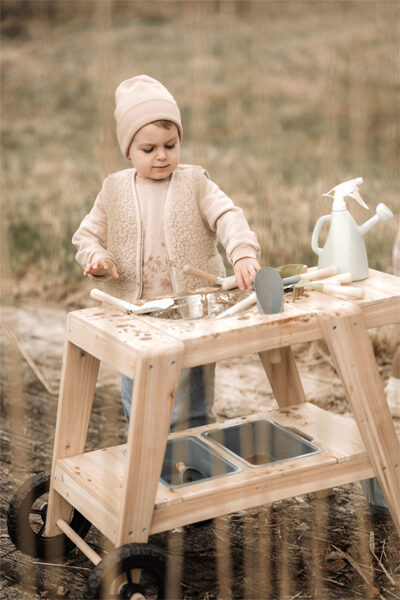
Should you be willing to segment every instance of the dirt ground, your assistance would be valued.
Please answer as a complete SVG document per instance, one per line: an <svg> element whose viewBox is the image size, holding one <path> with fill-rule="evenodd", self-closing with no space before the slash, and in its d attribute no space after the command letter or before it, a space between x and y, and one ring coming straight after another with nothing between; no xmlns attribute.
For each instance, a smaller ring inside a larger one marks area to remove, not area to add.
<svg viewBox="0 0 400 600"><path fill-rule="evenodd" d="M400 599L400 578L399 541L390 517L371 515L360 485L356 483L335 488L331 496L324 498L312 494L295 497L251 510L238 512L202 525L185 527L151 537L153 543L169 550L169 565L176 581L182 579L184 598L221 599L291 599L346 600L362 598ZM16 489L32 473L50 469L58 396L47 392L30 367L23 361L19 350L2 329L3 346L1 380L2 419L1 488L1 541L2 599L68 598L84 600L86 579L92 567L90 562L75 549L65 563L56 565L27 557L15 549L8 536L5 521L9 502ZM55 392L59 384L66 310L34 306L30 308L3 309L3 321L16 335ZM216 407L219 419L251 413L259 409L276 407L274 399L258 357L254 355L217 364ZM295 347L295 353L307 398L319 406L344 415L349 410L340 381L325 348L320 343ZM108 369L102 367L96 392L87 445L91 449L123 443L126 438L126 426L120 402L118 377ZM372 336L382 379L387 380L395 348L392 329ZM96 531L90 531L86 539L98 552L107 551L108 545ZM400 430L400 420L395 418L396 429ZM111 413L115 424L110 428Z"/></svg>

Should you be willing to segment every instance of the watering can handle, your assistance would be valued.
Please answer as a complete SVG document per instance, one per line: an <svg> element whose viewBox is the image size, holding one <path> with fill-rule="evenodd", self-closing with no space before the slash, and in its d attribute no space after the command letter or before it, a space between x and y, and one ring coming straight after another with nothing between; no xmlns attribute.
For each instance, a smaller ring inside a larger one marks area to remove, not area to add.
<svg viewBox="0 0 400 600"><path fill-rule="evenodd" d="M321 255L322 249L318 245L319 234L324 223L331 220L331 214L329 215L321 216L317 221L314 228L312 235L311 244L312 249L317 255Z"/></svg>

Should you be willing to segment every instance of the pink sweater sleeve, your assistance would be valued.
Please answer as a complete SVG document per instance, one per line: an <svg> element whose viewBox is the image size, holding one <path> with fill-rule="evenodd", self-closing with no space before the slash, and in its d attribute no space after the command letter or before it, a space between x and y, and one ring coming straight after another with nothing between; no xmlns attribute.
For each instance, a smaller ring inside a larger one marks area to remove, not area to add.
<svg viewBox="0 0 400 600"><path fill-rule="evenodd" d="M76 260L84 269L88 263L94 260L109 259L116 263L116 261L111 252L106 249L107 229L107 221L105 212L102 203L101 191L96 199L93 208L89 213L82 221L78 229L73 236L72 242L77 248Z"/></svg>
<svg viewBox="0 0 400 600"><path fill-rule="evenodd" d="M257 259L260 255L260 247L256 237L255 233L251 231L242 209L234 205L231 199L213 182L205 175L199 203L201 211L206 222L212 231L217 234L217 239L225 248L228 260L232 265L241 258L248 257Z"/></svg>

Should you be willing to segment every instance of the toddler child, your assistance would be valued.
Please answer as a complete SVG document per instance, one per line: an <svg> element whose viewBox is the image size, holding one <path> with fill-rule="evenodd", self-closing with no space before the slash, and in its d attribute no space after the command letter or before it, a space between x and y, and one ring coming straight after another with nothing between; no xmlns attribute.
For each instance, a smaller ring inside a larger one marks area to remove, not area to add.
<svg viewBox="0 0 400 600"><path fill-rule="evenodd" d="M260 267L258 261L260 249L255 235L250 229L243 213L209 178L205 170L198 166L180 164L180 149L183 132L179 109L173 97L161 83L146 75L140 75L124 81L117 87L115 115L118 142L124 157L131 161L133 167L112 174L105 179L92 209L81 223L72 240L78 250L76 258L83 268L85 276L104 279L109 293L129 301L204 287L204 281L185 274L183 268L187 263L222 277L226 274L223 261L217 249L218 240L224 247L229 261L233 266L240 290L251 288L256 272ZM214 382L215 364L182 370L174 405L170 428L175 430L202 425L213 420ZM126 416L129 421L133 384L132 379L122 375L121 386L123 404Z"/></svg>

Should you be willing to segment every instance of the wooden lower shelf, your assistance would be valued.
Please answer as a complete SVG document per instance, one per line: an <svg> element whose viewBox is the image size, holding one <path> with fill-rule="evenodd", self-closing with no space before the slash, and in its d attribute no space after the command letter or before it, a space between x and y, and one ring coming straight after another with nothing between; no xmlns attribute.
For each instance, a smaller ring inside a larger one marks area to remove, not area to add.
<svg viewBox="0 0 400 600"><path fill-rule="evenodd" d="M355 421L351 418L327 412L307 402L282 410L270 411L230 420L219 425L224 426L262 418L267 418L304 436L322 449L321 453L256 468L248 467L218 447L219 454L228 458L242 467L240 472L196 483L189 486L171 489L159 483L151 528L151 534L278 500L375 476L360 436ZM57 492L79 511L110 540L115 543L118 521L120 514L119 508L126 464L125 444L58 460L55 472L54 486ZM199 436L208 426L172 434L170 438L189 435Z"/></svg>

